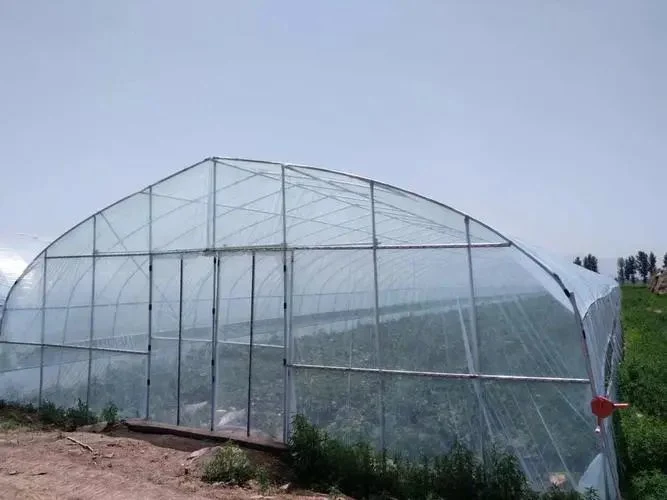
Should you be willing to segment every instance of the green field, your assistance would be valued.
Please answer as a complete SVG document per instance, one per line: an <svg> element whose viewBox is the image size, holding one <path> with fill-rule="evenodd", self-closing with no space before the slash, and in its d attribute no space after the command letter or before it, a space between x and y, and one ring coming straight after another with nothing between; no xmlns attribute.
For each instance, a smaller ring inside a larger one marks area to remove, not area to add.
<svg viewBox="0 0 667 500"><path fill-rule="evenodd" d="M630 497L639 500L667 500L667 296L652 295L645 287L628 286L623 288L623 322L625 341L625 355L620 372L620 397L631 404L631 408L618 413L617 423L620 427L621 452L622 458L621 472L624 480L624 486Z"/></svg>

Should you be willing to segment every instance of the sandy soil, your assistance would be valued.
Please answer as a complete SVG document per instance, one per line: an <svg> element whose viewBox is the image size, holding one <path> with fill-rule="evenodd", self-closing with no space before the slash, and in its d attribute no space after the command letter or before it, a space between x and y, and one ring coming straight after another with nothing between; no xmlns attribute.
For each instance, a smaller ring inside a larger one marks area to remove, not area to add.
<svg viewBox="0 0 667 500"><path fill-rule="evenodd" d="M141 500L196 499L327 498L322 495L276 494L283 492L278 488L263 494L258 487L243 489L209 485L200 481L196 464L186 458L192 452L209 444L174 436L134 434L121 428L109 434L99 434L75 432L16 430L0 432L0 499L52 499L79 500L96 499ZM73 438L91 447L93 452L66 438Z"/></svg>

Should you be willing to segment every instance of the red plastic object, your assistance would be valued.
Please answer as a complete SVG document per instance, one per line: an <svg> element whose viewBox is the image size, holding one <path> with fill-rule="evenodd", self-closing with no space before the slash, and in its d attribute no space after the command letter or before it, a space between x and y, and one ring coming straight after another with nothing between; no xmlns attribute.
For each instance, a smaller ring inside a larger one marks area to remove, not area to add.
<svg viewBox="0 0 667 500"><path fill-rule="evenodd" d="M623 409L629 407L629 403L616 403L603 396L597 396L591 400L591 408L592 412L597 418L597 423L596 432L600 432L600 427L603 419L608 417L617 409Z"/></svg>

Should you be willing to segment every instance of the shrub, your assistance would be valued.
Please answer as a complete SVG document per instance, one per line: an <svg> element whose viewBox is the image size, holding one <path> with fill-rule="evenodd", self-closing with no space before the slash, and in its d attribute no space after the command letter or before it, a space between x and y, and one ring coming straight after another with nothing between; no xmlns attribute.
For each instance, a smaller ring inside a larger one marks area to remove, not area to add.
<svg viewBox="0 0 667 500"><path fill-rule="evenodd" d="M36 420L36 411L32 405L20 405L2 400L0 400L0 430L9 430L19 428L25 426L33 426Z"/></svg>
<svg viewBox="0 0 667 500"><path fill-rule="evenodd" d="M44 425L63 426L65 422L65 409L56 406L55 403L46 400L43 401L38 410L39 419Z"/></svg>
<svg viewBox="0 0 667 500"><path fill-rule="evenodd" d="M64 411L65 421L65 427L74 429L80 426L92 424L98 421L97 417L89 408L87 404L78 399L77 402L77 406L68 409Z"/></svg>
<svg viewBox="0 0 667 500"><path fill-rule="evenodd" d="M664 500L667 496L667 475L656 470L648 472L645 471L635 476L632 482L632 497L639 500Z"/></svg>
<svg viewBox="0 0 667 500"><path fill-rule="evenodd" d="M210 483L214 483L218 482L230 485L245 485L248 481L254 477L254 469L246 452L236 445L232 444L226 444L216 451L215 455L206 465L201 479Z"/></svg>
<svg viewBox="0 0 667 500"><path fill-rule="evenodd" d="M116 405L112 401L106 405L101 412L100 416L101 420L111 424L118 422L118 415L119 411Z"/></svg>
<svg viewBox="0 0 667 500"><path fill-rule="evenodd" d="M257 482L262 493L267 493L272 483L271 478L269 471L265 468L260 466L255 469L254 474L254 478Z"/></svg>
<svg viewBox="0 0 667 500"><path fill-rule="evenodd" d="M551 489L539 496L539 500L600 500L598 493L594 489L590 488L582 495L573 491L564 491L553 486Z"/></svg>
<svg viewBox="0 0 667 500"><path fill-rule="evenodd" d="M98 422L97 416L79 399L75 407L67 408L58 407L52 402L45 400L37 410L30 404L25 405L17 403L2 402L0 409L12 409L12 419L19 423L26 423L30 425L40 424L47 427L56 427L67 431L75 429L80 426ZM37 416L36 420L33 416Z"/></svg>
<svg viewBox="0 0 667 500"><path fill-rule="evenodd" d="M495 449L485 459L483 482L481 488L483 492L480 498L492 500L517 499L526 498L530 493L526 477L521 470L517 459L513 455L501 453Z"/></svg>

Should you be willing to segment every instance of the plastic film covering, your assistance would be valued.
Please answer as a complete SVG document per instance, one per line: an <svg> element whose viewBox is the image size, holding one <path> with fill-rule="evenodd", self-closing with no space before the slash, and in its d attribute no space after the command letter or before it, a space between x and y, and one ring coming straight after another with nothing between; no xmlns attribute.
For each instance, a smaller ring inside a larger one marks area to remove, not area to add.
<svg viewBox="0 0 667 500"><path fill-rule="evenodd" d="M27 263L15 252L10 249L0 247L0 314L1 314L6 297L15 281L19 278L27 266Z"/></svg>
<svg viewBox="0 0 667 500"><path fill-rule="evenodd" d="M613 432L607 423L599 436L589 405L592 394L613 394L622 345L619 290L615 283L508 238L463 213L418 195L382 183L319 168L212 157L140 191L91 216L52 243L25 270L7 296L0 325L0 398L70 406L80 399L97 411L113 401L123 416L284 440L289 437L291 419L297 412L349 443L364 439L379 448L416 458L444 453L458 440L481 455L492 442L515 454L533 486L546 488L556 476L580 489L590 485L614 499L617 486Z"/></svg>

